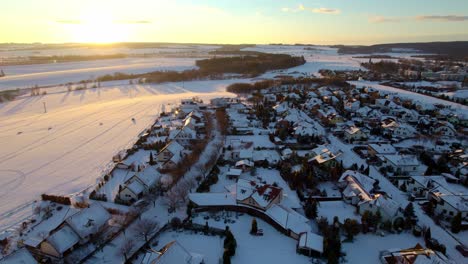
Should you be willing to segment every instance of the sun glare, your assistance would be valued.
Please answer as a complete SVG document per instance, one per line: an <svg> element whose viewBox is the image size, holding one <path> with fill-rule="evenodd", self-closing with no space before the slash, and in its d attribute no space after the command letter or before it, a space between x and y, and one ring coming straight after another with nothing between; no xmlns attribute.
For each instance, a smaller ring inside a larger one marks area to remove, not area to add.
<svg viewBox="0 0 468 264"><path fill-rule="evenodd" d="M127 25L123 24L116 23L111 15L103 13L94 12L90 12L82 16L79 24L72 25L71 24L72 28L70 32L75 42L103 43L107 43L120 42L128 40L128 35L129 31Z"/></svg>

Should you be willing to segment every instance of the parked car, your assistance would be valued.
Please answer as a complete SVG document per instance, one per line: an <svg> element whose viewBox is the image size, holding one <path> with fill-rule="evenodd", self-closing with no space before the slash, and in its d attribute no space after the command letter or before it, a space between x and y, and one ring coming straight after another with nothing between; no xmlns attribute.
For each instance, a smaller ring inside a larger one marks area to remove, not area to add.
<svg viewBox="0 0 468 264"><path fill-rule="evenodd" d="M458 245L455 247L464 257L468 257L468 247L464 245Z"/></svg>

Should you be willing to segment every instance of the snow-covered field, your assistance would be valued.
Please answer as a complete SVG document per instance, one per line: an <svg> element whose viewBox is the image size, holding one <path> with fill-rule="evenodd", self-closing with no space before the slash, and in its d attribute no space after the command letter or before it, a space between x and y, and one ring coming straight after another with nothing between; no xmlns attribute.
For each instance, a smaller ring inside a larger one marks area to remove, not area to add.
<svg viewBox="0 0 468 264"><path fill-rule="evenodd" d="M220 47L221 46L209 45L174 44L160 45L158 47L148 48L116 47L97 46L93 47L76 45L65 46L61 47L44 49L43 46L33 45L28 46L6 47L0 48L0 58L24 57L31 56L59 56L70 55L81 56L100 55L123 54L153 54L176 53L206 53Z"/></svg>
<svg viewBox="0 0 468 264"><path fill-rule="evenodd" d="M100 76L117 72L130 73L136 74L139 73L144 73L152 71L161 71L165 70L180 71L196 68L195 64L196 58L156 58L132 58L114 59L64 63L10 66L1 67L7 76L0 78L0 91L3 90L30 88L36 85L43 86L62 84L70 82L78 82L82 80L93 79Z"/></svg>
<svg viewBox="0 0 468 264"><path fill-rule="evenodd" d="M376 82L368 81L350 81L349 83L358 87L371 87L378 90L388 92L388 93L397 95L402 98L410 99L416 102L418 101L423 103L432 105L436 104L440 104L444 105L449 106L461 113L465 114L468 109L467 106L452 102L421 94L409 91L382 85Z"/></svg>
<svg viewBox="0 0 468 264"><path fill-rule="evenodd" d="M307 62L303 65L285 70L281 70L267 73L261 76L263 78L271 78L277 75L287 74L295 76L316 75L320 69L341 70L366 70L359 65L363 62L366 62L370 59L364 58L355 58L360 56L369 55L367 54L338 54L338 50L339 49L325 46L316 46L310 49L312 47L296 45L298 46L267 45L258 45L255 47L251 47L242 49L246 51L255 51L269 53L275 53L288 54L296 56L304 56ZM409 58L416 53L406 53L396 52L394 53L383 53L380 55L388 55L397 58ZM373 62L377 62L383 59L372 59Z"/></svg>
<svg viewBox="0 0 468 264"><path fill-rule="evenodd" d="M113 155L119 151L131 146L137 138L139 133L152 124L157 117L164 103L167 111L182 98L198 96L204 100L219 96L233 96L225 91L226 85L240 80L226 80L224 81L196 81L188 83L172 83L156 85L125 85L80 91L48 94L43 96L21 98L12 102L0 104L0 139L2 143L0 150L0 196L2 200L0 207L0 231L25 218L31 211L29 203L43 193L69 194L78 192L95 183L101 172L109 166ZM47 113L44 113L43 102L47 107ZM130 119L135 118L135 123Z"/></svg>

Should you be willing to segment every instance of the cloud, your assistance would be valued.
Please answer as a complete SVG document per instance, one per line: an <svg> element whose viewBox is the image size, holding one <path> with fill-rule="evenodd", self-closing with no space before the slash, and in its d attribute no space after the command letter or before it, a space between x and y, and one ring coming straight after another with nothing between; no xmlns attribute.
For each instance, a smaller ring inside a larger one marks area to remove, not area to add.
<svg viewBox="0 0 468 264"><path fill-rule="evenodd" d="M423 21L436 21L449 22L453 22L468 21L468 16L450 15L426 15L424 16L419 16L415 17L416 20Z"/></svg>
<svg viewBox="0 0 468 264"><path fill-rule="evenodd" d="M148 20L125 20L123 21L116 21L116 23L121 24L151 24L152 22Z"/></svg>
<svg viewBox="0 0 468 264"><path fill-rule="evenodd" d="M327 8L323 7L319 8L313 8L307 7L302 4L301 4L294 8L285 7L281 8L282 13L283 12L288 12L293 13L305 11L310 11L314 13L325 14L338 14L342 12L338 9Z"/></svg>
<svg viewBox="0 0 468 264"><path fill-rule="evenodd" d="M401 18L388 17L380 16L373 16L368 18L369 22L374 23L390 23L401 22Z"/></svg>
<svg viewBox="0 0 468 264"><path fill-rule="evenodd" d="M323 8L314 8L310 10L315 13L326 14L339 14L341 11L338 9L325 8L321 7Z"/></svg>
<svg viewBox="0 0 468 264"><path fill-rule="evenodd" d="M81 24L81 21L79 20L56 20L56 23L63 24Z"/></svg>

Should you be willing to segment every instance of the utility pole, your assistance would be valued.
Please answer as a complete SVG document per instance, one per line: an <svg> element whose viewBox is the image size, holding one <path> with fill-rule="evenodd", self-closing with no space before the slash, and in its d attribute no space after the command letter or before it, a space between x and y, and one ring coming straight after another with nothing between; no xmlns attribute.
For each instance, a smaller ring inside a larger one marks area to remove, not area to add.
<svg viewBox="0 0 468 264"><path fill-rule="evenodd" d="M44 112L45 113L47 113L46 102L43 102Z"/></svg>

